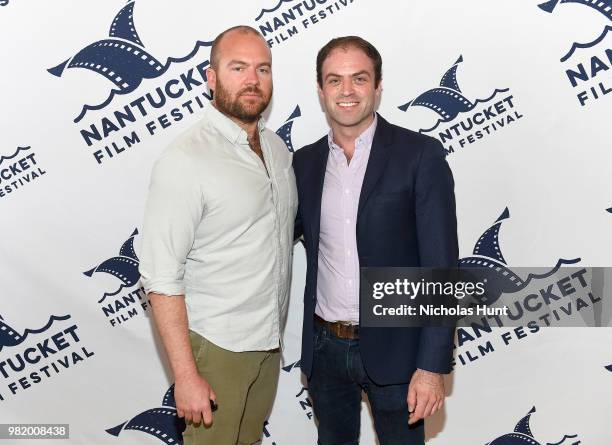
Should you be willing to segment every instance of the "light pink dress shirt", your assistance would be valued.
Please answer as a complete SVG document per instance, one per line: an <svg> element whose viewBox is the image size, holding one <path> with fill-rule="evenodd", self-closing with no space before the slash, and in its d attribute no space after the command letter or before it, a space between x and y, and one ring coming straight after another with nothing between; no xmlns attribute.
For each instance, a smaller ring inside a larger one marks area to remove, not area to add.
<svg viewBox="0 0 612 445"><path fill-rule="evenodd" d="M356 223L359 199L377 123L376 115L373 122L355 141L355 151L349 164L347 161L343 149L334 143L332 130L328 136L330 151L326 167L321 205L320 236L318 258L317 300L315 313L327 321L345 321L357 324L359 320L359 262L356 238Z"/></svg>

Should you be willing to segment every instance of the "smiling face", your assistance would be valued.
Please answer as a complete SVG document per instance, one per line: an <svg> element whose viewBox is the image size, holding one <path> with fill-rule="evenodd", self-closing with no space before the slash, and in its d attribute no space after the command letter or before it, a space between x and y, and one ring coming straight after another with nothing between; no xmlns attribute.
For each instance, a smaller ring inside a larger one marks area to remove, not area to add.
<svg viewBox="0 0 612 445"><path fill-rule="evenodd" d="M376 86L373 61L360 49L350 46L346 48L340 47L332 50L323 62L321 72L321 80L322 84L318 86L318 93L333 130L348 131L356 135L361 134L372 122L374 110L379 99L381 91L381 83Z"/></svg>
<svg viewBox="0 0 612 445"><path fill-rule="evenodd" d="M236 30L225 35L219 43L214 68L209 68L207 72L209 88L214 91L214 98L213 103L218 110L232 118L243 123L252 123L259 119L261 114L269 104L272 94L271 52L262 37L258 34Z"/></svg>

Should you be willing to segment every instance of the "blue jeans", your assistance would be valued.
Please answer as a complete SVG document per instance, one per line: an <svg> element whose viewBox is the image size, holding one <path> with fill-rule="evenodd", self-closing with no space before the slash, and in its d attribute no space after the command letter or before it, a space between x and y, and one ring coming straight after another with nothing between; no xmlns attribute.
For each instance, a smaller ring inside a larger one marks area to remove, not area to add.
<svg viewBox="0 0 612 445"><path fill-rule="evenodd" d="M312 399L314 412L319 423L318 430L318 445L355 445L359 443L362 391L366 392L369 400L376 431L380 445L424 445L424 421L408 426L407 392L408 384L386 385L382 386L375 383L368 377L362 363L358 340L347 340L336 337L325 327L315 323L313 367L309 385L309 393Z"/></svg>

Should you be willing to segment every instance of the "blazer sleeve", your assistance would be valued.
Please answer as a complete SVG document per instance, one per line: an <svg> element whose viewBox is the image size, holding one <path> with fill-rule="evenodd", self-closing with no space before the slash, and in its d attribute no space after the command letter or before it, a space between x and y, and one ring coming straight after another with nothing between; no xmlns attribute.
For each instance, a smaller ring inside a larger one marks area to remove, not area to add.
<svg viewBox="0 0 612 445"><path fill-rule="evenodd" d="M417 170L415 187L417 236L421 267L453 268L458 266L458 248L456 214L453 177L448 164L445 159L444 150L439 141L430 138L423 149ZM438 373L450 373L453 347L454 328L438 327L423 327L421 333L417 363L417 368Z"/></svg>
<svg viewBox="0 0 612 445"><path fill-rule="evenodd" d="M303 226L299 198L298 200L298 207L294 224L294 243L298 242L303 235ZM296 185L300 178L298 175L298 169L296 165L296 160L297 156L294 153L292 164L294 172L296 179ZM298 197L299 195L299 187L298 189Z"/></svg>

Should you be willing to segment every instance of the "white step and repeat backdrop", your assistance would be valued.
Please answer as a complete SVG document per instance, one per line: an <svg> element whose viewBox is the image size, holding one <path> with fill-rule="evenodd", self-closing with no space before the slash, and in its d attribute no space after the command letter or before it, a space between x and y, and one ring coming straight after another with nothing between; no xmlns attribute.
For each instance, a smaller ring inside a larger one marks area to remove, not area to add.
<svg viewBox="0 0 612 445"><path fill-rule="evenodd" d="M508 266L555 266L561 259L579 265L605 266L612 263L612 148L610 140L612 97L612 0L436 0L235 0L213 1L191 0L0 0L0 225L0 280L2 287L0 330L0 423L70 423L70 444L177 444L173 399L166 395L172 380L152 323L149 304L137 280L139 233L151 166L166 145L197 120L210 95L204 77L211 41L224 28L245 23L260 29L273 48L275 91L267 122L296 150L328 131L315 90L315 58L317 50L334 36L358 34L371 41L382 53L384 64L383 97L379 112L394 123L429 134L443 141L456 182L461 257L484 257ZM612 443L612 329L542 329L533 327L499 328L487 333L460 329L446 407L428 423L427 434L431 445L540 444L606 445ZM316 436L311 405L298 368L302 295L305 271L304 251L297 245L283 368L274 410L265 428L264 444L313 444ZM375 444L369 412L364 404L361 443ZM473 250L478 240L490 227L500 235L487 249ZM543 297L556 288L544 279L538 285ZM602 304L585 296L585 306Z"/></svg>

